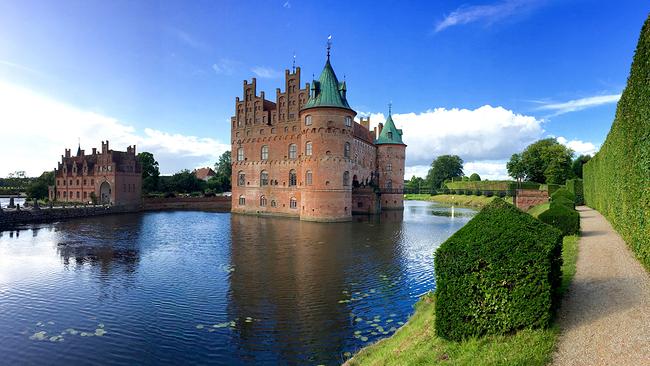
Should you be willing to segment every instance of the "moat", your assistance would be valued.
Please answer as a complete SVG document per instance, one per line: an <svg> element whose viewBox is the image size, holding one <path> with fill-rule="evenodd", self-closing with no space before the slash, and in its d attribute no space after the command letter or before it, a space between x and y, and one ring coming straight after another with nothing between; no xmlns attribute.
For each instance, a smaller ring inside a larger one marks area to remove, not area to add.
<svg viewBox="0 0 650 366"><path fill-rule="evenodd" d="M188 211L125 214L26 227L20 230L0 233L0 353L5 364L105 364L118 365L145 364L339 364L347 354L391 334L407 320L419 296L435 288L432 257L436 247L468 221L475 212L468 209L452 209L429 202L406 201L404 211L388 211L376 217L355 216L353 222L333 224L312 223L289 219Z"/></svg>

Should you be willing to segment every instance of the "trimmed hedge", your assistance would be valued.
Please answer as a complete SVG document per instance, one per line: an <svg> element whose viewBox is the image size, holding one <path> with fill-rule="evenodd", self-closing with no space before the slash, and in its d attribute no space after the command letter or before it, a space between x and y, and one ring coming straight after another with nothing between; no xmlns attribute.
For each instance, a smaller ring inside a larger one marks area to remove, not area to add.
<svg viewBox="0 0 650 366"><path fill-rule="evenodd" d="M584 192L586 204L600 211L628 244L645 267L650 270L650 81L650 17L648 17L642 29L626 87L618 103L615 119L607 137L600 150L583 168Z"/></svg>
<svg viewBox="0 0 650 366"><path fill-rule="evenodd" d="M562 197L575 203L576 198L575 195L565 188L562 188L557 190L549 197L551 197L551 201L559 198Z"/></svg>
<svg viewBox="0 0 650 366"><path fill-rule="evenodd" d="M573 203L563 198L559 198L558 201L565 201L566 205L556 201L551 201L549 209L545 211L538 216L539 220L545 223L553 226L562 231L563 236L577 234L580 229L580 217L578 212L573 209Z"/></svg>
<svg viewBox="0 0 650 366"><path fill-rule="evenodd" d="M485 191L489 190L496 191L509 191L517 189L519 185L522 189L539 189L540 184L532 182L522 182L518 183L513 181L454 181L454 182L445 182L446 187L450 189L458 189L475 191L476 190Z"/></svg>
<svg viewBox="0 0 650 366"><path fill-rule="evenodd" d="M495 199L462 228L440 246L435 254L436 298L436 319L435 326L437 335L446 339L457 340L489 334L504 334L518 329L548 326L557 305L557 289L561 281L561 266L562 232L541 222L500 199Z"/></svg>
<svg viewBox="0 0 650 366"><path fill-rule="evenodd" d="M567 198L563 196L562 196L554 198L550 203L550 206L560 205L564 206L573 210L575 209L575 203Z"/></svg>
<svg viewBox="0 0 650 366"><path fill-rule="evenodd" d="M583 205L584 203L583 184L583 180L581 179L573 179L571 180L567 180L566 183L566 189L570 192L575 196L575 201L576 205Z"/></svg>

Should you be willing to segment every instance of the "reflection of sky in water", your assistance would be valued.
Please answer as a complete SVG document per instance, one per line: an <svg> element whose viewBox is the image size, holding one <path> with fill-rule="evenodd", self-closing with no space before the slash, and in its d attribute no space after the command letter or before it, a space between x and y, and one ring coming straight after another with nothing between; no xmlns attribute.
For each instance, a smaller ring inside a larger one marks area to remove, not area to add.
<svg viewBox="0 0 650 366"><path fill-rule="evenodd" d="M0 237L0 352L8 363L50 363L155 364L164 363L269 364L339 364L347 353L389 335L407 319L418 296L433 288L433 251L442 241L467 222L473 211L455 208L455 218L440 213L450 209L427 202L408 202L404 211L389 211L377 217L355 216L355 222L335 224L311 223L288 219L196 212L162 212L110 216L43 225L18 232L3 232Z"/></svg>
<svg viewBox="0 0 650 366"><path fill-rule="evenodd" d="M0 206L3 208L7 208L10 202L10 198L0 198ZM25 198L20 198L16 197L15 199L14 197L14 204L16 205L20 204L20 206L23 206L25 201Z"/></svg>

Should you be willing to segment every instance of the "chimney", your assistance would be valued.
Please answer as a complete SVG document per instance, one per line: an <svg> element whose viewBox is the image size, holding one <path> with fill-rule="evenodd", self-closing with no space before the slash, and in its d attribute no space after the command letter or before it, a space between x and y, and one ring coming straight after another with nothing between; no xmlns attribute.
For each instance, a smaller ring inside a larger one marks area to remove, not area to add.
<svg viewBox="0 0 650 366"><path fill-rule="evenodd" d="M92 148L92 155L96 155L97 149L96 148Z"/></svg>
<svg viewBox="0 0 650 366"><path fill-rule="evenodd" d="M71 154L71 150L69 149L65 149L65 157L68 158L69 158Z"/></svg>
<svg viewBox="0 0 650 366"><path fill-rule="evenodd" d="M374 127L373 130L373 134L375 139L379 138L378 137L377 131L377 127Z"/></svg>
<svg viewBox="0 0 650 366"><path fill-rule="evenodd" d="M370 124L370 117L360 117L360 124L368 130L369 130Z"/></svg>
<svg viewBox="0 0 650 366"><path fill-rule="evenodd" d="M380 136L383 129L383 125L384 127L383 123L379 123L378 126L378 135L377 135L379 138L379 134Z"/></svg>

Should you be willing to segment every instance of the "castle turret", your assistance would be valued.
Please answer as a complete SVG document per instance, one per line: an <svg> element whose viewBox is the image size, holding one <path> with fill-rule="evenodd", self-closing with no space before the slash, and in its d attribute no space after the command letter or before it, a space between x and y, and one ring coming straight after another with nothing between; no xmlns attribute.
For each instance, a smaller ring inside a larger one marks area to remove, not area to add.
<svg viewBox="0 0 650 366"><path fill-rule="evenodd" d="M353 171L352 153L355 111L350 108L346 98L346 84L339 82L331 65L328 46L327 60L319 79L313 81L309 99L300 111L302 163L300 171L301 197L300 218L304 220L321 221L351 221L352 169Z"/></svg>
<svg viewBox="0 0 650 366"><path fill-rule="evenodd" d="M402 129L397 129L392 118L392 112L389 107L389 114L387 119L380 131L375 143L377 146L377 170L379 174L379 178L378 182L381 195L381 203L382 209L403 209L403 186L404 182L405 154L406 145L402 142Z"/></svg>

